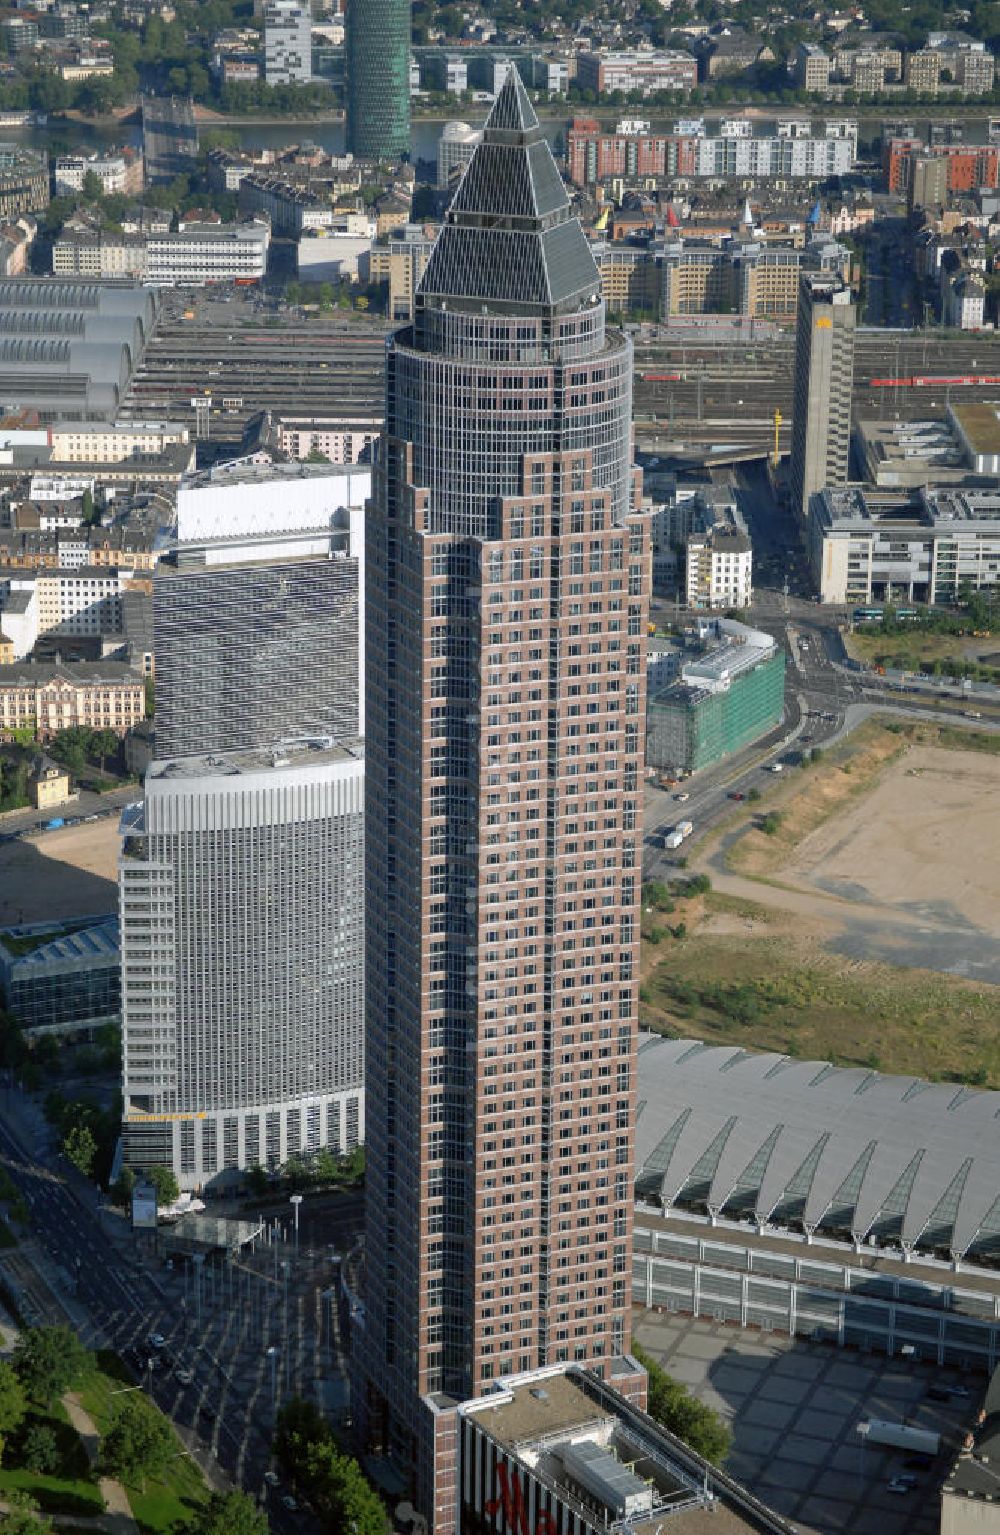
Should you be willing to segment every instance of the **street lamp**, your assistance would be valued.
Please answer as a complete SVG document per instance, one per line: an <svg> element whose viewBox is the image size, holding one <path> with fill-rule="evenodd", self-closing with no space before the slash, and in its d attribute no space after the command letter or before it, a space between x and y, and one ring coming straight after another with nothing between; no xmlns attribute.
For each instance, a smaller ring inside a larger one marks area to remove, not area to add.
<svg viewBox="0 0 1000 1535"><path fill-rule="evenodd" d="M266 1357L270 1360L271 1374L272 1413L276 1415L277 1385L277 1360L279 1355L279 1351L277 1347L272 1345L266 1351Z"/></svg>
<svg viewBox="0 0 1000 1535"><path fill-rule="evenodd" d="M299 1193L295 1193L290 1196L290 1201L294 1210L294 1224L296 1255L298 1254L299 1238L299 1206L301 1205L303 1196Z"/></svg>

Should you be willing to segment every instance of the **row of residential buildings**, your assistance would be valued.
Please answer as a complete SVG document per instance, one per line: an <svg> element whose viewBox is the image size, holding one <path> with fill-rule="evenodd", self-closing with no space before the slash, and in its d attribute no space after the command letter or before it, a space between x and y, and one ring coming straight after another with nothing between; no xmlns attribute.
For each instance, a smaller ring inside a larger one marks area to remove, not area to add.
<svg viewBox="0 0 1000 1535"><path fill-rule="evenodd" d="M612 133L593 118L573 118L567 133L567 163L570 180L581 186L614 178L671 177L677 179L728 179L820 180L848 174L856 159L858 128L855 119L828 119L818 132L809 120L798 117L778 120L772 134L758 134L751 119L739 118L720 121L716 132L709 131L704 117L677 121L669 133L652 132L648 121L624 120Z"/></svg>

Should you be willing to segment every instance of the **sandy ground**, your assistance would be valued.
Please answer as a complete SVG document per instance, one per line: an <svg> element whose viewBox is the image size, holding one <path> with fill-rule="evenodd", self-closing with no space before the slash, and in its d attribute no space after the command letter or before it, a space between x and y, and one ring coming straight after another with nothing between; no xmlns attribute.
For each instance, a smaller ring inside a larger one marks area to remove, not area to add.
<svg viewBox="0 0 1000 1535"><path fill-rule="evenodd" d="M886 770L871 790L848 803L800 840L787 863L758 874L735 872L726 866L727 839L709 851L704 865L718 892L752 903L770 914L763 923L736 917L733 931L771 933L790 921L795 934L851 958L935 970L1000 985L1000 757L917 745Z"/></svg>
<svg viewBox="0 0 1000 1535"><path fill-rule="evenodd" d="M118 817L114 816L92 823L46 833L0 847L0 926L85 915L108 913L117 910Z"/></svg>
<svg viewBox="0 0 1000 1535"><path fill-rule="evenodd" d="M907 752L861 800L805 837L779 875L781 881L851 899L874 902L947 924L960 923L1000 938L1000 757L919 746Z"/></svg>

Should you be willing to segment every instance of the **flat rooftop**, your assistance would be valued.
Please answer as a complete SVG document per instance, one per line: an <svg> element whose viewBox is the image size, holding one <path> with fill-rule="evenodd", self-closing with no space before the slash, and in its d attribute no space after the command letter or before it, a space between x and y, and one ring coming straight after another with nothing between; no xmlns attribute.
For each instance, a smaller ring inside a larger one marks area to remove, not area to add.
<svg viewBox="0 0 1000 1535"><path fill-rule="evenodd" d="M1000 453L1000 404L985 402L962 403L950 405L951 414L960 426L973 453L986 455Z"/></svg>
<svg viewBox="0 0 1000 1535"><path fill-rule="evenodd" d="M791 1527L745 1492L736 1482L709 1467L706 1487L705 1463L621 1400L594 1394L575 1374L540 1372L505 1383L495 1402L489 1396L459 1409L497 1443L519 1458L530 1474L554 1489L558 1498L572 1510L586 1508L588 1520L597 1525L602 1502L608 1530L628 1535L655 1535L666 1528L677 1535L737 1535L765 1531L789 1532ZM745 1499L746 1515L739 1508Z"/></svg>
<svg viewBox="0 0 1000 1535"><path fill-rule="evenodd" d="M211 777L229 777L282 769L307 767L364 760L364 747L362 741L334 741L331 737L319 735L276 743L269 749L250 749L152 761L147 771L147 779L173 781Z"/></svg>
<svg viewBox="0 0 1000 1535"><path fill-rule="evenodd" d="M309 463L304 461L265 463L250 463L237 460L186 476L182 487L184 491L232 485L269 484L285 484L303 480L348 479L352 476L370 476L371 469L369 465L347 464L342 465Z"/></svg>

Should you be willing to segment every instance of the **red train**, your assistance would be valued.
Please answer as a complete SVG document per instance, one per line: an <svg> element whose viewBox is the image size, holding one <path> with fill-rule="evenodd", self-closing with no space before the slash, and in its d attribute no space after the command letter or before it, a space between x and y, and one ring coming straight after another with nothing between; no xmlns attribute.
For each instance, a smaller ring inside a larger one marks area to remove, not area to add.
<svg viewBox="0 0 1000 1535"><path fill-rule="evenodd" d="M1000 376L980 375L915 375L905 377L873 378L869 380L869 386L873 388L906 387L931 387L1000 385Z"/></svg>

